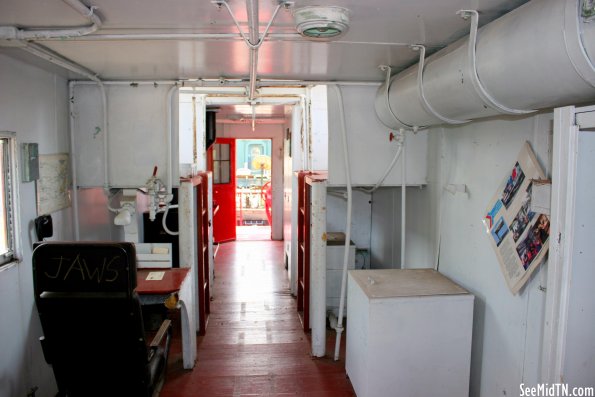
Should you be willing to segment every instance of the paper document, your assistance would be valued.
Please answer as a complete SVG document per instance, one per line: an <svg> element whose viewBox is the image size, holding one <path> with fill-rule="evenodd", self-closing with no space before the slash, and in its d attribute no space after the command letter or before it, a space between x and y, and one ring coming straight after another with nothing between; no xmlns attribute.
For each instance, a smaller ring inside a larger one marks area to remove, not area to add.
<svg viewBox="0 0 595 397"><path fill-rule="evenodd" d="M163 271L156 271L154 272L149 272L149 273L146 278L147 281L151 280L152 281L158 281L163 279L165 272Z"/></svg>

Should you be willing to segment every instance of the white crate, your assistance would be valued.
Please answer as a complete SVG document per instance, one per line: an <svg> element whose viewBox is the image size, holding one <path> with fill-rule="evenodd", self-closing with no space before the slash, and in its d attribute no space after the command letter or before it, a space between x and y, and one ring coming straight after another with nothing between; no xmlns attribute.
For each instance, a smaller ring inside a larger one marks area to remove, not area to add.
<svg viewBox="0 0 595 397"><path fill-rule="evenodd" d="M137 268L172 268L172 243L138 243L135 244L137 260Z"/></svg>
<svg viewBox="0 0 595 397"><path fill-rule="evenodd" d="M473 309L473 295L432 269L392 269L388 270L355 270L348 273L348 310L346 340L346 370L358 397L400 397L423 396L458 397L468 396L469 386Z"/></svg>

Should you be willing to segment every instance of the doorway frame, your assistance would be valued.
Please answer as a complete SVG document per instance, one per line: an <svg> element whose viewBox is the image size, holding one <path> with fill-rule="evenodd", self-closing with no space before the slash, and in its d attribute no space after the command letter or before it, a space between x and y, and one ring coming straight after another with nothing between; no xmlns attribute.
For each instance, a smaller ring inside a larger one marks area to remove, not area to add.
<svg viewBox="0 0 595 397"><path fill-rule="evenodd" d="M578 140L581 128L593 128L595 124L595 106L579 108L568 106L554 110L553 156L551 200L551 230L550 253L548 263L548 276L543 338L541 378L542 382L555 383L563 382L565 373L564 362L566 351L569 302L572 285L572 251L576 218L574 216L577 178Z"/></svg>
<svg viewBox="0 0 595 397"><path fill-rule="evenodd" d="M279 127L277 132L271 131L269 126L268 131L263 128L260 132L257 126L256 131L252 136L251 127L249 124L232 124L227 127L223 126L223 136L218 133L218 137L238 139L270 139L272 146L272 156L271 174L272 172L273 201L271 210L273 223L271 226L271 239L276 241L283 240L283 146L284 142L283 131L283 125L273 125Z"/></svg>
<svg viewBox="0 0 595 397"><path fill-rule="evenodd" d="M256 132L252 132L251 123L227 124L222 125L231 125L238 130L222 135L217 131L217 137L244 139L272 139L273 196L272 211L273 225L271 225L271 240L278 241L283 241L285 237L283 232L284 218L284 160L285 126L292 123L294 112L290 113L284 124L257 124ZM206 106L239 105L251 104L260 105L268 104L277 105L302 106L307 89L300 87L263 87L259 90L261 94L252 104L245 96L224 91L219 94L214 94L212 88L210 93L204 93L203 108L202 112L206 113ZM279 127L277 132L266 131L270 125ZM204 138L204 125L202 130L197 133Z"/></svg>
<svg viewBox="0 0 595 397"><path fill-rule="evenodd" d="M270 171L270 183L272 184L273 179L275 174L279 170L275 170L272 163L273 151L273 143L272 138L262 138L258 136L251 137L249 138L235 138L236 148L236 166L239 167L240 165L244 166L238 160L238 152L239 148L238 141L269 141L270 147L271 168ZM271 205L271 221L265 226L260 227L268 227L270 232L268 237L272 237L272 231L273 227L272 220L272 202ZM239 201L240 207L239 209L236 205L236 214L238 211L240 212L239 219L242 220L242 197ZM262 184L259 194L263 195ZM236 174L236 188L238 184L238 178ZM236 231L238 226L244 226L236 223ZM266 216L266 202L264 208Z"/></svg>

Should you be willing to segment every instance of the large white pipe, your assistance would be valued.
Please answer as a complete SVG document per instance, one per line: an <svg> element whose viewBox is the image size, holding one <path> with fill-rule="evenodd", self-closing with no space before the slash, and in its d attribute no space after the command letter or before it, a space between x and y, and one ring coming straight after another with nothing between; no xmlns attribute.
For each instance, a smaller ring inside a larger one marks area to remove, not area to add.
<svg viewBox="0 0 595 397"><path fill-rule="evenodd" d="M522 114L533 110L592 101L595 97L595 23L587 24L581 19L579 0L533 0L481 28L475 37L473 29L478 17L472 12L463 12L462 16L471 17L471 37L462 39L428 58L422 74L418 74L418 65L414 65L390 79L388 90L388 101L376 100L378 117L390 128L408 128L443 124L445 121L428 111L421 96L421 92L432 109L444 118L455 120L469 120L502 114ZM385 95L386 86L382 86L378 93L379 98ZM421 91L418 85L419 78L424 78Z"/></svg>
<svg viewBox="0 0 595 397"><path fill-rule="evenodd" d="M269 30L278 12L283 5L288 6L285 1L280 2L275 9L271 18L264 31L262 37L259 36L259 15L258 0L246 0L247 20L249 31L247 37L243 32L228 3L224 0L220 0L215 2L218 7L225 6L238 30L240 35L247 45L250 51L249 72L250 79L249 80L248 95L250 101L254 100L256 95L256 86L258 59L259 49L266 39Z"/></svg>
<svg viewBox="0 0 595 397"><path fill-rule="evenodd" d="M166 184L168 196L166 200L169 203L173 197L172 195L173 183L173 168L174 168L172 152L172 143L175 129L174 124L173 110L172 112L174 94L177 92L178 88L177 84L174 84L168 92L167 97L167 102L166 106L167 110L167 175Z"/></svg>
<svg viewBox="0 0 595 397"><path fill-rule="evenodd" d="M96 15L94 11L96 7L88 7L78 0L62 0L75 10L82 16L91 22L91 25L78 27L66 28L42 29L23 29L15 27L3 27L0 31L0 39L11 40L32 40L58 38L63 39L83 36L97 31L102 25L102 20Z"/></svg>
<svg viewBox="0 0 595 397"><path fill-rule="evenodd" d="M75 148L74 127L74 118L73 103L69 100L69 130L71 161L72 192L73 221L74 239L76 241L80 240L79 210L78 190L78 186L76 162L74 156L76 152ZM74 98L74 82L70 81L68 85L69 87L69 98Z"/></svg>
<svg viewBox="0 0 595 397"><path fill-rule="evenodd" d="M35 39L43 41L61 41L65 40L74 41L149 41L184 40L207 41L231 41L244 40L244 38L235 33L174 33L152 32L145 32L141 33L123 33L117 34L113 33L97 34L64 38L50 37L46 37ZM297 33L269 33L265 41L299 41L306 42L307 40Z"/></svg>
<svg viewBox="0 0 595 397"><path fill-rule="evenodd" d="M347 199L347 207L345 233L345 240L343 264L339 310L336 328L336 335L334 357L335 361L339 360L340 352L340 345L343 328L343 318L346 293L347 277L347 271L349 256L351 228L352 208L352 189L350 173L350 167L348 146L346 132L343 101L339 85L332 85L335 91L337 96L341 126L342 147L343 151L344 163L346 179Z"/></svg>
<svg viewBox="0 0 595 397"><path fill-rule="evenodd" d="M249 73L250 77L249 88L249 100L253 100L255 98L256 86L256 78L258 62L258 46L259 33L258 29L259 25L258 10L258 0L246 0L247 15L249 31L250 57L250 68Z"/></svg>
<svg viewBox="0 0 595 397"><path fill-rule="evenodd" d="M403 146L402 142L399 142L397 150L393 158L386 169L383 175L379 180L373 187L369 189L365 188L359 188L358 190L362 191L369 194L373 193L379 188L390 173L394 167L402 152Z"/></svg>
<svg viewBox="0 0 595 397"><path fill-rule="evenodd" d="M401 196L401 258L400 265L401 269L406 269L406 264L405 262L406 258L406 183L407 185L406 176L406 133L402 131L402 166Z"/></svg>
<svg viewBox="0 0 595 397"><path fill-rule="evenodd" d="M99 87L101 95L103 115L103 147L104 173L104 189L107 195L111 186L110 181L109 152L109 142L108 119L108 111L107 94L105 86L101 81L102 80L97 79L97 83Z"/></svg>
<svg viewBox="0 0 595 397"><path fill-rule="evenodd" d="M179 84L181 88L191 88L198 91L195 93L206 94L221 94L221 91L213 90L209 92L209 89L215 87L219 88L224 87L243 87L247 84L242 78L230 79L225 79L222 84L221 79L212 79L186 80L122 80L112 81L102 80L106 86L115 85L156 85L154 84L162 85ZM301 80L298 82L294 80L260 79L257 82L257 87L300 87L312 85L333 85L338 84L342 86L380 86L379 82L359 81L349 81L335 80L331 81L323 80ZM75 82L82 85L95 83L80 80Z"/></svg>

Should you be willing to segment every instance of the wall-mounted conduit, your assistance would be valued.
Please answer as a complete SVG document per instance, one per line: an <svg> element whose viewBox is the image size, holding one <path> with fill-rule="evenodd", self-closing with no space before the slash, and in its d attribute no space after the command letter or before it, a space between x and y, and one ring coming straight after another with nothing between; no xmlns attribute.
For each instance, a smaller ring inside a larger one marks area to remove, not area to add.
<svg viewBox="0 0 595 397"><path fill-rule="evenodd" d="M243 32L228 3L224 0L214 0L213 3L219 8L225 6L236 26L240 35L247 45L250 51L250 79L248 91L248 96L250 101L254 100L256 96L256 86L258 59L259 49L267 37L269 30L281 7L288 8L291 4L285 0L280 0L272 15L270 20L266 27L262 37L259 37L258 0L246 0L249 33L247 37Z"/></svg>
<svg viewBox="0 0 595 397"><path fill-rule="evenodd" d="M420 52L420 63L411 67L387 80L379 89L375 103L377 114L381 121L390 128L421 128L441 124L458 124L475 119L503 114L518 115L530 113L536 110L595 100L595 24L586 22L581 15L581 0L533 0L477 30L478 14L473 10L460 10L459 15L470 20L470 36L462 39L426 59L424 48L418 45L411 48Z"/></svg>

